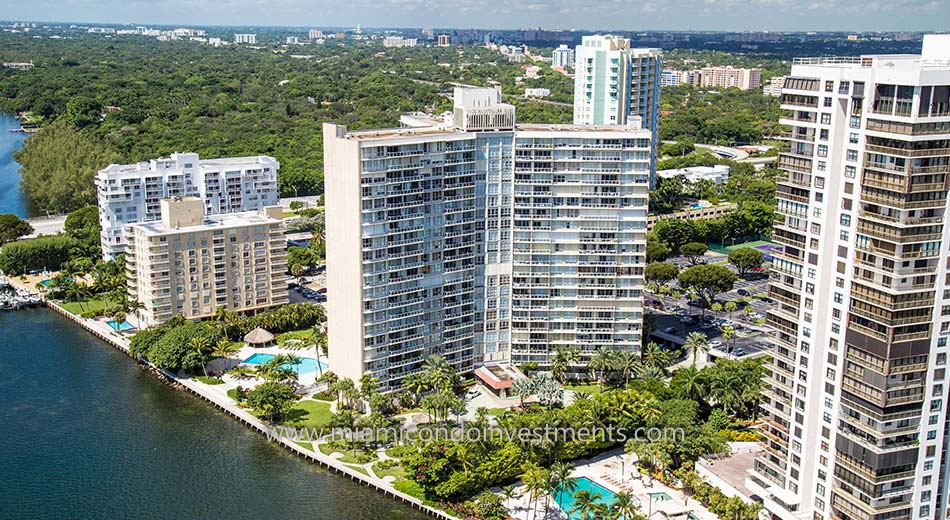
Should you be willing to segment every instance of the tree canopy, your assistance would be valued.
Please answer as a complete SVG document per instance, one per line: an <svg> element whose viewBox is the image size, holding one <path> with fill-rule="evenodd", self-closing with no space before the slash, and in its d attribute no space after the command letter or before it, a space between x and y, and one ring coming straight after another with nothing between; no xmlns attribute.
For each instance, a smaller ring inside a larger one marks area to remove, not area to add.
<svg viewBox="0 0 950 520"><path fill-rule="evenodd" d="M13 214L0 214L0 245L10 242L33 232L32 225Z"/></svg>

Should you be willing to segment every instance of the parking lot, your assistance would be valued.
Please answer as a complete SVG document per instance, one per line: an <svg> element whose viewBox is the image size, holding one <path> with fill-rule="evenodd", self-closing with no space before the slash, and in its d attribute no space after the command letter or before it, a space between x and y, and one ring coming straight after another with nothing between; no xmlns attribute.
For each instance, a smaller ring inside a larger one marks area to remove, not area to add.
<svg viewBox="0 0 950 520"><path fill-rule="evenodd" d="M305 275L296 279L291 279L290 284L289 298L291 303L309 302L314 303L325 303L327 298L326 289L326 272L324 268L319 273L311 275Z"/></svg>
<svg viewBox="0 0 950 520"><path fill-rule="evenodd" d="M717 312L694 305L686 297L674 298L670 295L648 294L646 300L647 313L653 313L657 318L656 331L651 334L651 339L665 345L681 347L690 332L698 331L704 333L709 340L711 348L706 361L712 361L719 357L738 359L752 358L764 356L769 348L766 325L759 323L771 301L767 297L768 277L764 272L751 276L747 279L741 278L735 283L733 289L717 296L716 303L724 304L734 300L740 308L731 314L724 311ZM727 345L722 338L721 326L732 326L738 335ZM707 262L718 262L723 255L707 253L704 258ZM668 260L682 267L690 265L686 259L676 258ZM752 317L745 311L745 307L752 307ZM675 281L670 284L674 290L678 289Z"/></svg>

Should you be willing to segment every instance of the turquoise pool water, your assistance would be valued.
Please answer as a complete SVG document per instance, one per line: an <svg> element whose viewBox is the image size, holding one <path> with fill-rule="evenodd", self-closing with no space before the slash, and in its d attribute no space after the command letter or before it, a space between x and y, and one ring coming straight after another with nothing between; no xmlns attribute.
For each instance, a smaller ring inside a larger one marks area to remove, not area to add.
<svg viewBox="0 0 950 520"><path fill-rule="evenodd" d="M601 498L597 502L609 505L614 500L615 494L597 483L585 477L581 477L576 479L577 488L573 491L563 490L556 494L555 500L560 507L568 516L569 520L579 520L581 517L579 512L570 513L575 501L573 496L577 491L584 490L588 491L592 495L599 492Z"/></svg>
<svg viewBox="0 0 950 520"><path fill-rule="evenodd" d="M106 322L109 326L115 330L119 331L123 331L135 328L132 324L127 321L124 321L120 323L116 323L113 319Z"/></svg>
<svg viewBox="0 0 950 520"><path fill-rule="evenodd" d="M328 365L313 358L301 357L299 363L292 366L298 374L305 374L314 372L318 370L318 362L321 369L326 370ZM277 356L273 354L263 353L256 353L242 361L244 364L255 365L264 364Z"/></svg>
<svg viewBox="0 0 950 520"><path fill-rule="evenodd" d="M660 500L664 501L667 500L671 500L672 498L668 493L664 492L652 492L654 493L649 493L650 498L654 500Z"/></svg>

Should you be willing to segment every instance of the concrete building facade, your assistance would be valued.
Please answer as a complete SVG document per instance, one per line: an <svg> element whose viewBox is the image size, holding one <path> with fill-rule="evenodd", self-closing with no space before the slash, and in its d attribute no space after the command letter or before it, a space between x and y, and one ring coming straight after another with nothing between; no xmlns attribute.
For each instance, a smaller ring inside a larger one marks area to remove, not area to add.
<svg viewBox="0 0 950 520"><path fill-rule="evenodd" d="M200 160L196 153L174 153L168 158L159 158L146 162L124 165L113 164L98 172L96 182L101 230L100 240L104 259L110 259L126 251L124 225L159 220L161 216L160 200L171 197L199 197L204 201L206 214L214 214L256 210L278 204L278 176L279 164L273 157L259 156Z"/></svg>
<svg viewBox="0 0 950 520"><path fill-rule="evenodd" d="M177 315L190 319L210 318L218 306L237 312L255 312L288 303L285 226L281 217L282 210L278 205L257 211L204 216L205 204L201 199L194 197L176 197L160 200L161 216L160 221L132 224L127 229L129 246L126 259L129 296L144 306L138 313L143 328L158 325Z"/></svg>
<svg viewBox="0 0 950 520"><path fill-rule="evenodd" d="M718 66L714 67L703 67L700 71L700 85L705 88L725 88L734 87L744 90L757 89L761 87L761 69L755 68L735 68L731 66Z"/></svg>
<svg viewBox="0 0 950 520"><path fill-rule="evenodd" d="M578 345L587 356L598 346L637 351L641 340L643 270L645 258L647 200L652 134L632 121L630 126L516 125L514 107L500 102L499 92L492 89L457 89L455 112L425 124L424 116L408 116L404 128L355 132L331 123L324 126L327 202L328 293L331 364L339 375L358 379L365 372L378 377L384 390L396 390L405 376L419 369L427 357L439 354L464 374L485 361L538 362L548 364L556 346Z"/></svg>
<svg viewBox="0 0 950 520"><path fill-rule="evenodd" d="M574 50L565 44L561 44L560 46L552 51L552 67L570 68L574 66Z"/></svg>
<svg viewBox="0 0 950 520"><path fill-rule="evenodd" d="M784 84L781 102L788 114L780 122L791 127L790 151L780 155L778 165L788 176L777 184L778 214L772 239L784 248L774 256L769 295L776 303L767 311L767 321L774 330L772 360L761 407L765 424L762 456L756 460L745 485L759 496L772 518L784 520L816 519L881 520L946 518L948 489L947 442L947 365L950 304L950 226L946 226L950 164L950 35L925 36L921 55L873 55L857 57L796 59Z"/></svg>

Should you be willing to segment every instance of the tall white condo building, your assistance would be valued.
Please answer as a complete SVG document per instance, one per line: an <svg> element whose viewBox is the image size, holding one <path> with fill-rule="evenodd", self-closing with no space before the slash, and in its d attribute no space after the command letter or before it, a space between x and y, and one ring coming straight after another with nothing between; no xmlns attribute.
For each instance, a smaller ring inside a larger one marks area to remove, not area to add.
<svg viewBox="0 0 950 520"><path fill-rule="evenodd" d="M797 59L783 85L781 103L787 114L781 122L791 127L790 150L779 157L778 165L788 176L778 182L778 220L772 236L784 249L774 257L769 296L777 302L767 313L767 322L775 329L773 354L762 407L765 422L763 451L745 484L761 498L771 517L783 520L822 519L879 520L946 519L948 494L947 429L950 316L950 228L947 224L950 163L950 35L927 35L920 55L871 55L858 57Z"/></svg>
<svg viewBox="0 0 950 520"><path fill-rule="evenodd" d="M486 361L536 362L547 366L557 347L578 346L586 357L598 346L635 352L640 348L648 186L651 163L651 131L639 127L639 118L631 118L628 125L517 125L513 106L501 103L499 91L491 89L456 89L454 112L437 119L420 116L403 117L404 128L354 132L333 124L324 125L327 201L328 305L331 362L339 375L356 379L368 372L379 379L384 390L397 389L405 376L419 369L428 356L439 354L463 373Z"/></svg>
<svg viewBox="0 0 950 520"><path fill-rule="evenodd" d="M127 250L125 226L129 224L156 221L161 219L161 199L175 197L197 197L203 200L206 214L219 214L257 210L278 204L278 176L279 164L273 157L257 156L199 160L198 154L190 153L174 153L168 158L161 158L139 163L124 165L113 164L98 172L96 179L97 195L101 228L101 245L104 259L111 259Z"/></svg>
<svg viewBox="0 0 950 520"><path fill-rule="evenodd" d="M583 36L581 45L577 46L575 54L575 64L574 123L580 125L624 125L630 118L639 117L642 127L651 130L655 149L658 137L660 83L662 74L662 54L660 49L644 48L631 48L629 39L611 35Z"/></svg>

